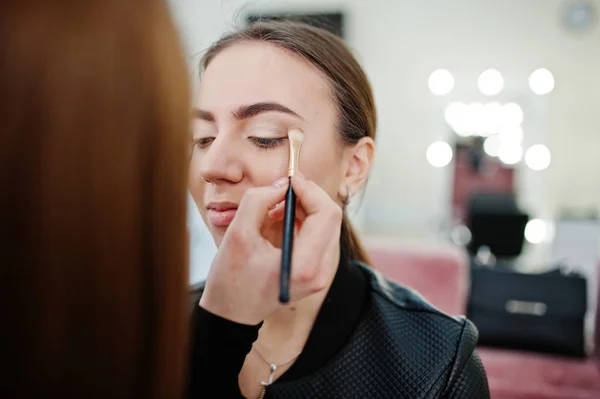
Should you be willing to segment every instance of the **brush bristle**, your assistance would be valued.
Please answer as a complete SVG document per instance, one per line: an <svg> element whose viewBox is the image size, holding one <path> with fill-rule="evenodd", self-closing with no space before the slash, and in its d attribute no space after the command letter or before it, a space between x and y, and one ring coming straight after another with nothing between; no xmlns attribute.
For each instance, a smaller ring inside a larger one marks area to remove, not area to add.
<svg viewBox="0 0 600 399"><path fill-rule="evenodd" d="M293 128L288 131L288 137L290 141L296 141L302 143L304 139L304 134L301 130L296 128Z"/></svg>

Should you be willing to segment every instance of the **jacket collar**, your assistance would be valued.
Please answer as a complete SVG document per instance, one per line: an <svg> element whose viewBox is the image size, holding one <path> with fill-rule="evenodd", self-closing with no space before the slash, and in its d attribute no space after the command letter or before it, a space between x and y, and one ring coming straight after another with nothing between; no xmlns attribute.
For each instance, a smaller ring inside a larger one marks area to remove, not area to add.
<svg viewBox="0 0 600 399"><path fill-rule="evenodd" d="M340 262L334 279L313 326L306 343L303 351L294 364L277 381L291 381L309 374L319 369L334 357L346 344L354 332L359 322L368 299L369 286L367 277L364 272L363 267L347 258L343 250L340 254Z"/></svg>

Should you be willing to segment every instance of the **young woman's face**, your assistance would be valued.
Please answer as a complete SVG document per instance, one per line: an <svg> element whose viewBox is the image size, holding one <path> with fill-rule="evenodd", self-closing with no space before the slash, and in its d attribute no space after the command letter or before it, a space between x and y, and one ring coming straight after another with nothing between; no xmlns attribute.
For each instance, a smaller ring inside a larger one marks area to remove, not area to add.
<svg viewBox="0 0 600 399"><path fill-rule="evenodd" d="M225 49L211 61L202 78L194 108L193 147L190 168L190 189L197 206L215 241L219 245L246 190L252 187L266 186L287 175L289 152L287 133L290 128L300 128L305 136L298 168L306 178L316 181L336 202L344 174L343 152L336 128L337 114L329 84L316 68L293 53L266 43L254 42L243 42ZM264 230L266 237L276 245L281 239L281 224L268 223Z"/></svg>

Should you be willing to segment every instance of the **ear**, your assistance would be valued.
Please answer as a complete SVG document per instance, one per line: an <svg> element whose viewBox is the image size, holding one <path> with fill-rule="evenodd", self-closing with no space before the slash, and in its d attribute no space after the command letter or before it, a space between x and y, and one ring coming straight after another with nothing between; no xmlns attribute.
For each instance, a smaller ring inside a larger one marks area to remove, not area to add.
<svg viewBox="0 0 600 399"><path fill-rule="evenodd" d="M375 146L373 139L369 137L363 137L358 143L350 147L346 151L346 169L339 190L343 197L347 195L351 196L360 190L365 183L369 175L373 163Z"/></svg>

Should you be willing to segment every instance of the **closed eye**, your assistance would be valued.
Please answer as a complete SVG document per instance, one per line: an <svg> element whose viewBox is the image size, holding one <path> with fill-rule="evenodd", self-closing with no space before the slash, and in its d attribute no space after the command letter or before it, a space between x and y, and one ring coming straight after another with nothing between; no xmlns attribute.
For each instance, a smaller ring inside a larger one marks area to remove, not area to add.
<svg viewBox="0 0 600 399"><path fill-rule="evenodd" d="M256 146L260 148L267 149L274 148L279 146L284 143L283 142L287 140L287 137L274 138L254 137L249 137L249 138Z"/></svg>
<svg viewBox="0 0 600 399"><path fill-rule="evenodd" d="M209 146L214 140L214 137L202 137L204 138L195 139L193 143L194 145L195 146L199 148L205 148Z"/></svg>

